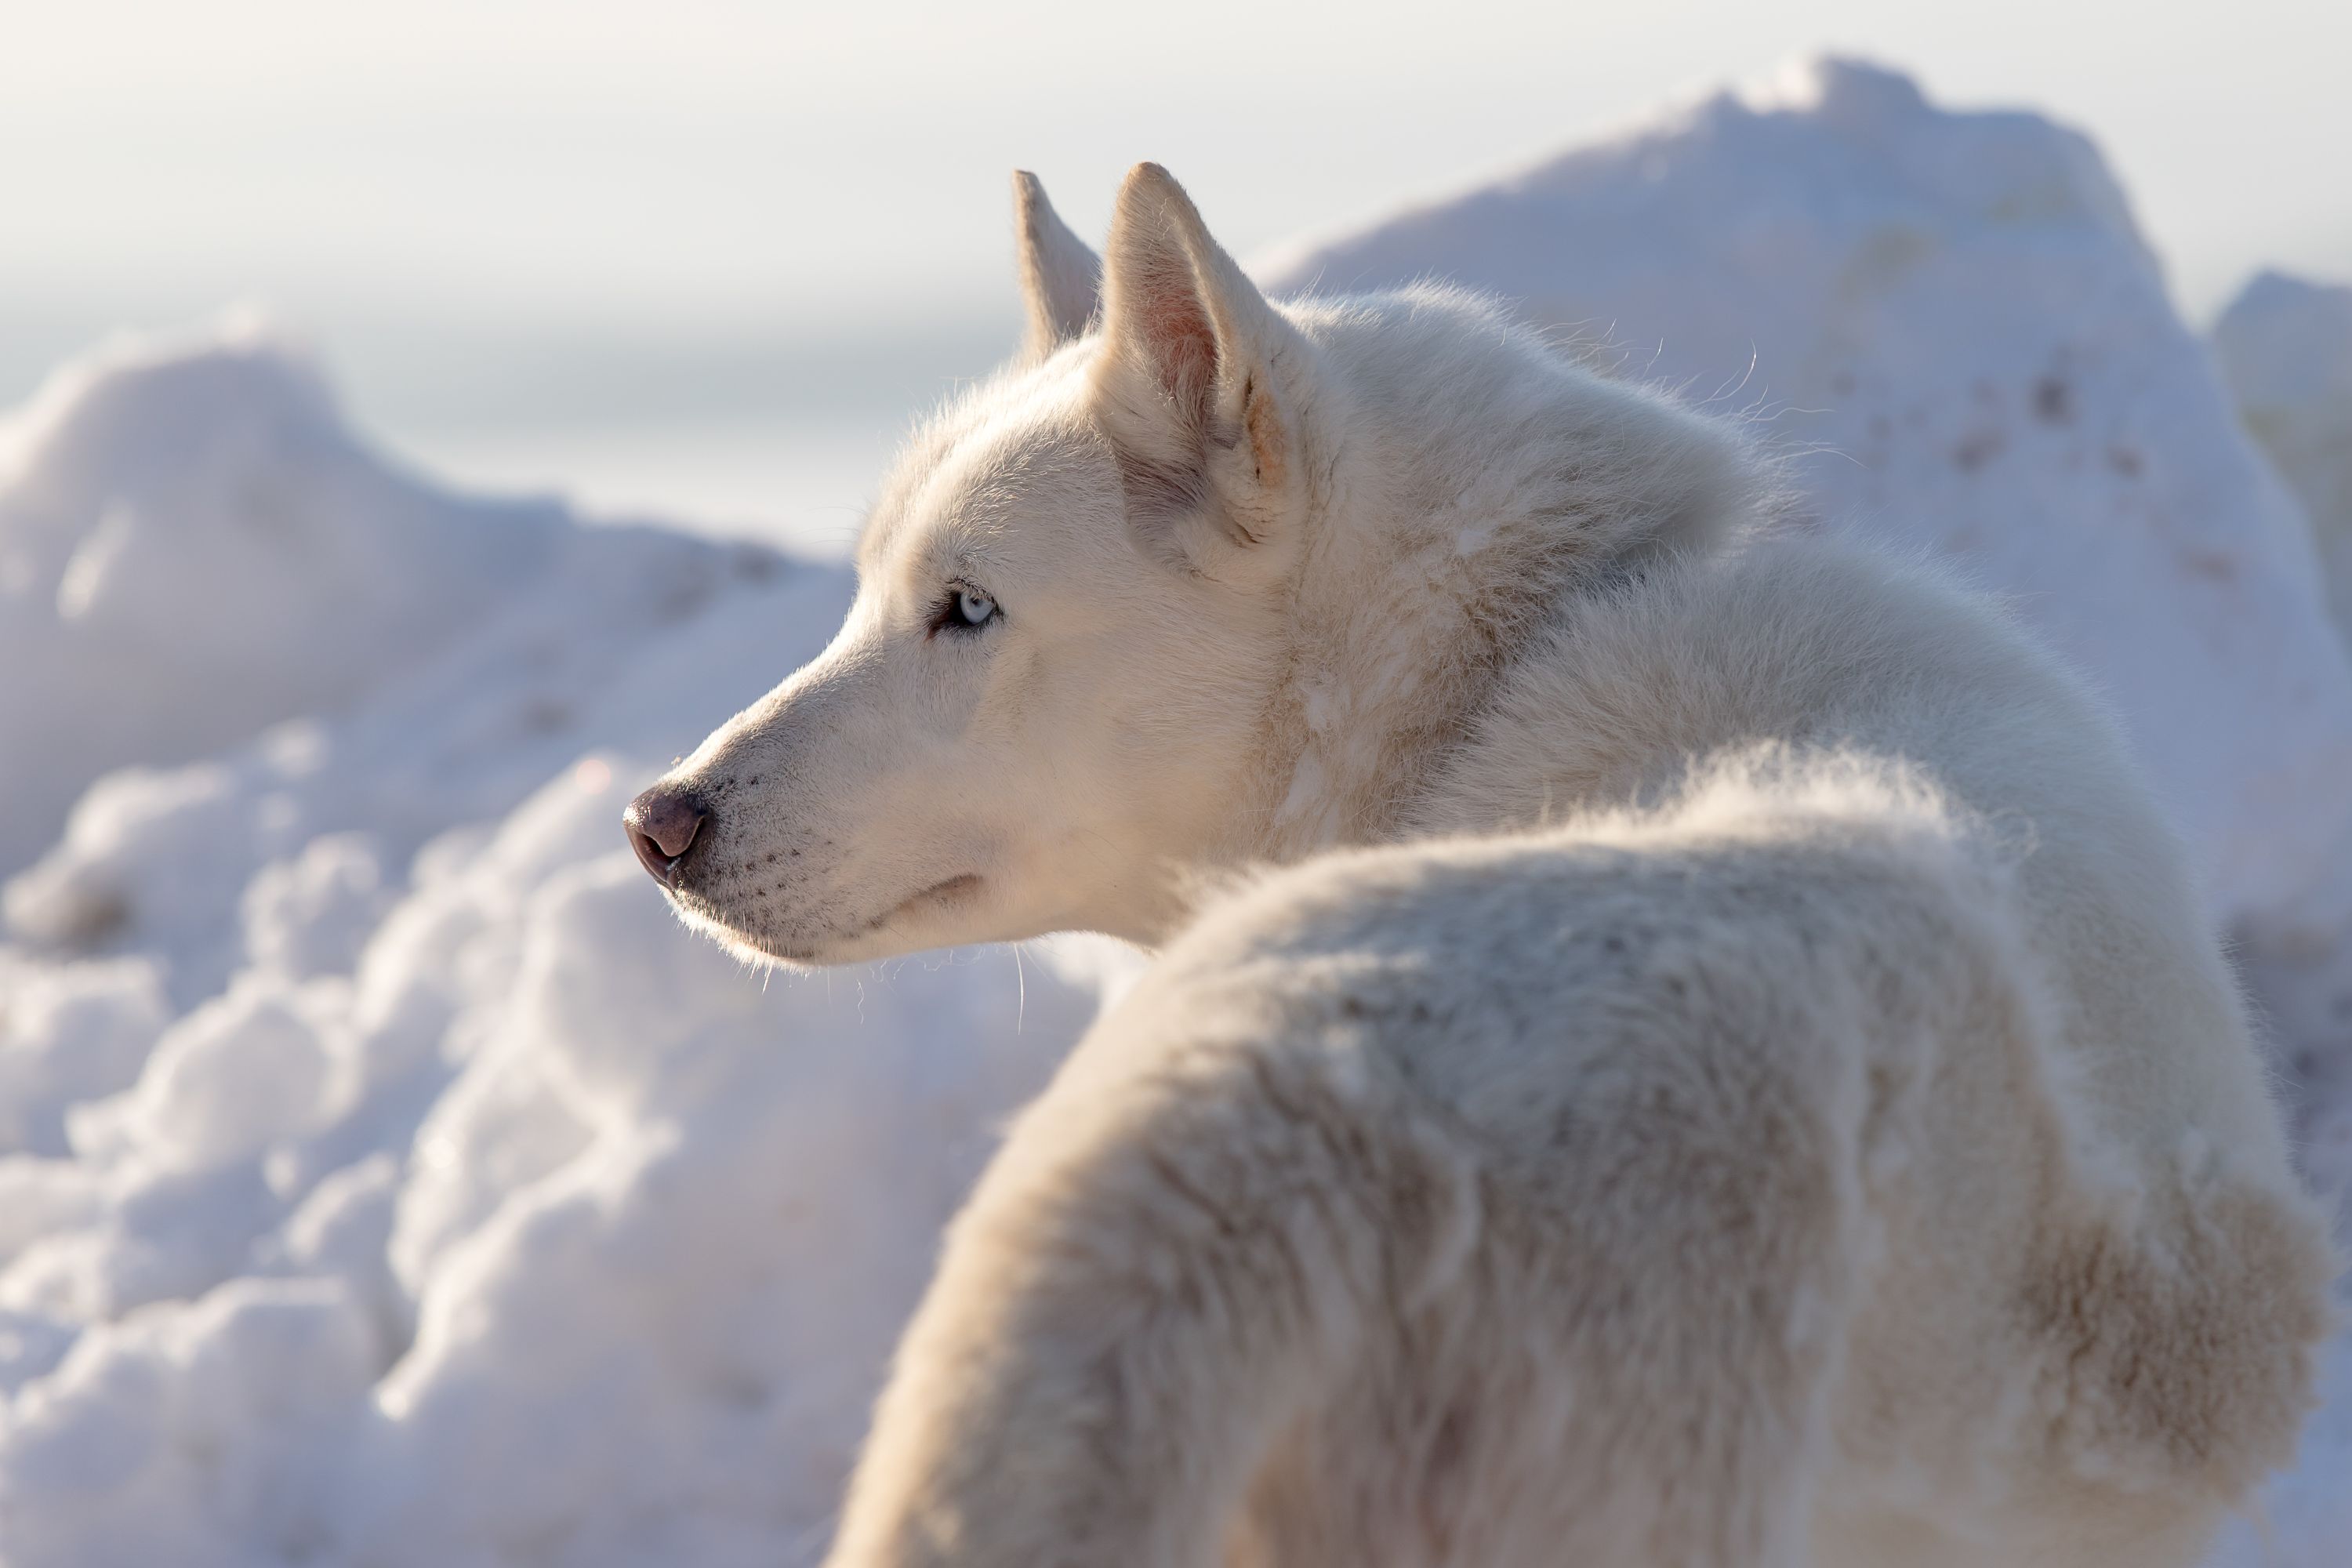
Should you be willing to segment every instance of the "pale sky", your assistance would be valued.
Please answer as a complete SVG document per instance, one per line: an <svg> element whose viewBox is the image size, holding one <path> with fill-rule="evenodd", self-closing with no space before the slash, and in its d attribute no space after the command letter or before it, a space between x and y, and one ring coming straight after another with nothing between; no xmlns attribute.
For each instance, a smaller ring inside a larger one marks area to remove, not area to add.
<svg viewBox="0 0 2352 1568"><path fill-rule="evenodd" d="M1792 55L1833 47L1910 69L1944 103L2036 107L2090 131L2118 170L2188 310L2202 318L2260 264L2352 276L2352 110L2341 80L2352 47L2352 5L2240 0L2231 5L1995 0L1934 5L1836 0L1300 7L1217 0L1150 7L1050 3L758 5L695 0L629 6L572 0L411 0L381 7L297 1L0 0L0 402L20 395L36 364L108 321L168 322L237 300L265 300L314 331L352 381L400 406L570 396L648 355L686 384L752 398L782 343L848 356L898 338L991 342L1011 330L1006 173L1034 166L1080 232L1099 231L1119 171L1148 156L1183 178L1223 237L1244 256L1297 233L1339 227L1530 161L1702 88L1765 74ZM540 379L498 380L527 360Z"/></svg>

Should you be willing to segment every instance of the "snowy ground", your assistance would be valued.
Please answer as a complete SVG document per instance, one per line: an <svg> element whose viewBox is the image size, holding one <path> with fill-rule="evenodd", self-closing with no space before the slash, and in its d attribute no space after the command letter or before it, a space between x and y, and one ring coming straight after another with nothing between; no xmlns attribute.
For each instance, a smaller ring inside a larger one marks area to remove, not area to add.
<svg viewBox="0 0 2352 1568"><path fill-rule="evenodd" d="M2228 308L2213 331L2216 354L2247 426L2303 504L2319 548L2338 626L2352 637L2352 440L2346 437L2352 429L2352 286L2321 284L2267 271L2255 279Z"/></svg>
<svg viewBox="0 0 2352 1568"><path fill-rule="evenodd" d="M344 426L314 370L268 335L239 328L177 342L118 345L68 368L0 437L0 1558L11 1566L792 1563L814 1558L886 1352L928 1269L933 1239L1008 1112L1036 1087L1132 958L1087 942L932 955L862 973L764 978L680 932L618 843L617 811L636 784L827 638L849 592L844 569L656 528L584 527L559 506L476 501L390 467ZM2264 320L2336 309L2325 290L2248 301L2221 340L2231 381L2293 489L2241 433L2212 357L2177 320L2120 195L2086 143L2032 117L1943 114L1894 77L1830 67L1757 95L1715 99L1496 186L1293 255L1267 273L1338 287L1436 271L1500 289L1630 371L1676 379L1783 443L1822 523L1950 555L2000 590L2115 693L2263 992L2316 1177L2352 1171L2352 685L2305 520L2351 434L2352 342ZM2352 1355L2343 1355L2299 1465L2220 1561L2308 1568L2352 1560Z"/></svg>

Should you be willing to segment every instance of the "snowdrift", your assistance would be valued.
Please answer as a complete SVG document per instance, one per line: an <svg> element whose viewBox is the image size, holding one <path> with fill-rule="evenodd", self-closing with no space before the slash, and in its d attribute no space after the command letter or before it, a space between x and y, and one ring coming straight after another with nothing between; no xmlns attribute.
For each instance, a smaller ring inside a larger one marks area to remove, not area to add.
<svg viewBox="0 0 2352 1568"><path fill-rule="evenodd" d="M244 330L200 341L111 348L61 374L41 397L0 484L0 549L17 568L0 606L0 645L23 653L0 723L8 798L59 820L0 900L0 1555L12 1564L772 1562L792 1540L820 1542L883 1360L928 1271L931 1243L1006 1115L1034 1090L1097 1006L1097 985L1064 954L947 953L865 974L766 981L677 927L619 840L627 795L832 636L850 592L846 571L651 528L583 527L553 504L499 505L449 496L386 467L350 434L298 352Z"/></svg>
<svg viewBox="0 0 2352 1568"><path fill-rule="evenodd" d="M2255 278L2226 310L2212 331L2217 358L2248 428L2303 503L2318 547L2337 624L2352 637L2352 287L2326 285L2267 271Z"/></svg>
<svg viewBox="0 0 2352 1568"><path fill-rule="evenodd" d="M0 667L37 676L0 685L0 792L12 808L0 820L0 874L13 871L55 839L67 808L96 775L126 763L175 763L211 753L282 717L344 710L385 678L441 648L498 596L551 569L562 523L551 506L455 501L361 456L312 370L291 353L268 349L248 325L201 355L120 344L56 375L17 426L7 487L0 494Z"/></svg>
<svg viewBox="0 0 2352 1568"><path fill-rule="evenodd" d="M1134 959L1085 942L929 955L866 972L763 977L680 931L619 843L616 816L632 789L829 637L850 590L845 571L654 528L585 527L558 504L471 500L392 468L351 433L299 351L246 330L107 350L59 374L0 452L0 796L18 804L0 847L0 1557L12 1566L795 1563L817 1557L884 1359L927 1274L935 1239L1008 1114L1036 1088ZM2108 682L2168 789L2228 919L2316 907L2352 808L2352 691L2295 503L2246 442L2088 146L2032 117L1940 114L1895 77L1832 65L1769 99L1721 99L1526 177L1313 251L1284 270L1339 286L1439 271L1511 292L1548 321L1578 322L1630 373L1675 375L1818 457L1791 462L1825 523L1958 555ZM2339 1362L2331 1404L2274 1501L2275 1556L2248 1532L2227 1546L2231 1564L2339 1563L2352 1537L2352 1367ZM2305 1073L2311 1126L2338 1109L2316 1069Z"/></svg>
<svg viewBox="0 0 2352 1568"><path fill-rule="evenodd" d="M2310 522L2337 627L2352 639L2352 288L2322 285L2268 271L2255 278L2224 312L2212 331L2215 358L2238 403L2243 423L2299 500ZM2297 1123L2306 1169L2324 1192L2352 1194L2352 844L2320 862L2309 889L2242 926L2241 963L2288 1051L2288 1065L2303 1084ZM2352 1417L2346 1418L2341 1441L2352 1454Z"/></svg>

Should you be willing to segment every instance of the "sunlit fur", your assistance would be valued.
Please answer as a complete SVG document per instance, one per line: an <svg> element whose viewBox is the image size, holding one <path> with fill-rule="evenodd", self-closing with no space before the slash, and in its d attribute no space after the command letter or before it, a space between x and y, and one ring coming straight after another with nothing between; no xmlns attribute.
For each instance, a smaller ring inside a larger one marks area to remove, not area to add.
<svg viewBox="0 0 2352 1568"><path fill-rule="evenodd" d="M861 593L836 642L673 773L712 814L677 877L681 908L745 950L814 963L1085 926L1163 949L1020 1122L959 1222L878 1411L830 1560L837 1566L1625 1564L1664 1568L2190 1564L2217 1519L2292 1444L2326 1319L2324 1233L2295 1189L2237 997L2172 841L2097 704L1993 609L1936 577L1804 536L1737 432L1566 362L1485 303L1441 289L1269 305L1209 237L1181 190L1149 165L1129 178L1100 270L1024 183L1020 208L1030 335L1021 361L940 415L898 459L860 545ZM959 584L1003 606L977 631L936 625Z"/></svg>

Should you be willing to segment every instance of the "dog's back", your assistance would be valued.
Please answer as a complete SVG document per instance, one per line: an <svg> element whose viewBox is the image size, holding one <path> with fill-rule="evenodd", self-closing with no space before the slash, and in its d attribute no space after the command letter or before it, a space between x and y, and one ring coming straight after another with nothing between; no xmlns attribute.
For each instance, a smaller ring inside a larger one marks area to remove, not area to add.
<svg viewBox="0 0 2352 1568"><path fill-rule="evenodd" d="M2285 1456L2303 1415L2332 1265L2315 1215L2297 1194L2239 1005L2164 826L2096 704L1993 610L1928 574L1815 541L1780 539L1660 566L1584 609L1548 658L1529 658L1414 816L1420 843L1310 861L1205 911L1141 1004L1158 1020L1221 1018L1219 1032L1317 1050L1348 1031L1428 1094L1477 1150L1491 1255L1458 1267L1527 1290L1492 1322L1396 1332L1465 1353L1424 1366L1432 1418L1465 1397L1519 1421L1480 1426L1486 1450L1463 1465L1460 1532L1514 1519L1528 1540L1393 1561L1522 1562L1568 1523L1501 1499L1548 1476L1608 1473L1607 1455L1551 1453L1538 1436L1576 1425L1528 1392L1591 1402L1601 1368L1518 1366L1517 1356L1575 1353L1541 1339L1547 1293L1575 1315L1594 1294L1634 1321L1688 1314L1696 1300L1684 1260L1645 1268L1678 1289L1644 1289L1642 1249L1673 1237L1693 1192L1738 1191L1752 1248L1725 1247L1706 1285L1755 1303L1807 1292L1832 1318L1809 1526L1821 1563L2190 1563L2220 1508ZM1336 1474L1269 1500L1274 1561L1381 1561L1340 1524L1373 1505ZM1680 1443L1727 1386L1757 1375L1729 1334L1679 1342L1601 1404L1655 1406L1688 1378ZM1802 1285L1742 1274L1812 1250L1822 1272ZM1815 1186L1790 1183L1783 1156L1797 1144L1824 1156ZM1307 1466L1360 1456L1307 1429ZM1509 1211L1573 1213L1590 1241ZM1538 1342L1491 1361L1521 1313ZM1639 1363L1643 1333L1626 1325L1614 1348ZM1360 1433L1370 1412L1333 1414Z"/></svg>

